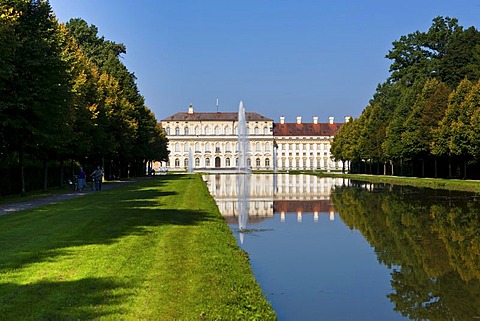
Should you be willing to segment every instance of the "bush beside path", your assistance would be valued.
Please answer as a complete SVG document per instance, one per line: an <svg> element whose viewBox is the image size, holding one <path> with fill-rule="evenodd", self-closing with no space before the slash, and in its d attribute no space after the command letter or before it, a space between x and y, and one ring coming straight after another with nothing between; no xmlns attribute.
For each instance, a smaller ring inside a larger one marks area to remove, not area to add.
<svg viewBox="0 0 480 321"><path fill-rule="evenodd" d="M75 198L0 216L0 314L4 320L77 319L124 320L276 320L275 315L252 274L247 255L238 246L234 237L199 175L170 175L139 180L97 193L91 193Z"/></svg>

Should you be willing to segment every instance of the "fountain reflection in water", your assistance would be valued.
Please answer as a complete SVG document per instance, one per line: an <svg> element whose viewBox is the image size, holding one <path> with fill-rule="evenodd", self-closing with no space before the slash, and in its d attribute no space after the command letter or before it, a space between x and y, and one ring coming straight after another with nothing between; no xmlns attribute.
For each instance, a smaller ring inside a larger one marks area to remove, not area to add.
<svg viewBox="0 0 480 321"><path fill-rule="evenodd" d="M237 205L240 237L240 242L243 243L244 237L244 232L246 231L248 219L248 205L250 173L247 154L248 148L248 134L247 130L245 109L242 102L240 100L238 118L238 172L237 189L238 201Z"/></svg>

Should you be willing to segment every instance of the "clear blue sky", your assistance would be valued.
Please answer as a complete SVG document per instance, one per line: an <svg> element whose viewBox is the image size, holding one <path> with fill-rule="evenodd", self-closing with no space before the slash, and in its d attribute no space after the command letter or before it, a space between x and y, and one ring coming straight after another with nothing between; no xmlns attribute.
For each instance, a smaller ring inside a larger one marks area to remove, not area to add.
<svg viewBox="0 0 480 321"><path fill-rule="evenodd" d="M126 45L128 53L122 57L127 68L137 76L137 84L149 107L159 120L177 112L186 111L191 102L197 112L213 112L217 110L216 103L218 96L220 112L238 111L239 100L243 100L246 110L258 112L277 121L281 115L289 122L294 122L296 116L302 116L305 121L311 121L313 116L318 116L320 121L328 121L328 116L334 116L336 121L343 121L344 116L358 117L371 99L378 84L387 80L390 61L384 57L392 47L392 42L416 30L427 31L435 16L447 16L459 19L459 24L465 28L474 26L479 30L480 2L472 0L415 0L393 1L377 0L202 0L49 0L53 10L62 23L72 18L81 18L98 27L100 36L112 41Z"/></svg>

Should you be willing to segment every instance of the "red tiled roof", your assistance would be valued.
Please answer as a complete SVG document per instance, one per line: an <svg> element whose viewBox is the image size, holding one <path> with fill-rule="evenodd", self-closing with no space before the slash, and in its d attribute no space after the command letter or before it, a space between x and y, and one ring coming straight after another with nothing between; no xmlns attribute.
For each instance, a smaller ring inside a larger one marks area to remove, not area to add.
<svg viewBox="0 0 480 321"><path fill-rule="evenodd" d="M334 136L337 132L342 124L343 123L332 123L334 124L326 123L316 123L318 124L310 123L303 123L299 124L295 123L285 123L283 124L279 123L275 123L274 128L274 136Z"/></svg>
<svg viewBox="0 0 480 321"><path fill-rule="evenodd" d="M274 213L289 212L294 212L292 213L301 212L305 213L322 212L320 213L334 211L333 203L329 200L317 200L303 201L297 200L299 201L293 200L276 200L273 205Z"/></svg>
<svg viewBox="0 0 480 321"><path fill-rule="evenodd" d="M164 121L238 121L238 113L232 112L210 112L194 113L190 114L185 112L180 112L161 120ZM246 112L246 121L271 121L273 120L257 113L253 112Z"/></svg>

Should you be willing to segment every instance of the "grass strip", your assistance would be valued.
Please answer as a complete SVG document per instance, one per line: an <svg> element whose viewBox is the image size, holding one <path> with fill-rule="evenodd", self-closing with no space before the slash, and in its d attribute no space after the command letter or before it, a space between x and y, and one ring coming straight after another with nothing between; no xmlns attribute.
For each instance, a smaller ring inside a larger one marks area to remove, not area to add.
<svg viewBox="0 0 480 321"><path fill-rule="evenodd" d="M247 255L241 250L199 175L170 175L145 179L114 189L91 194L70 200L0 217L0 314L4 320L84 320L88 319L111 320L276 320L275 315L253 276Z"/></svg>
<svg viewBox="0 0 480 321"><path fill-rule="evenodd" d="M341 177L356 180L365 181L373 183L382 183L396 185L410 186L428 188L460 191L480 193L480 181L476 180L449 179L433 178L404 177L402 176L377 175L359 174L336 174L320 173L322 174L315 173L318 176Z"/></svg>

